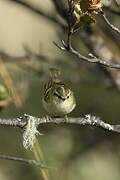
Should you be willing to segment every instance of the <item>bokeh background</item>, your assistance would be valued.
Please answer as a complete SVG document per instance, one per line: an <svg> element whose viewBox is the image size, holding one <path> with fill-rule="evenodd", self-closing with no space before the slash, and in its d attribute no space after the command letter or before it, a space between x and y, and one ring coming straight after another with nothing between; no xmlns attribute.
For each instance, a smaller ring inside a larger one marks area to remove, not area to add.
<svg viewBox="0 0 120 180"><path fill-rule="evenodd" d="M18 1L12 0L0 0L0 84L6 86L12 96L12 100L0 109L0 118L11 118L18 117L26 113L35 116L44 117L46 114L42 106L43 88L44 84L49 78L49 68L54 67L61 69L62 73L62 80L71 87L75 94L77 102L76 109L68 116L75 117L83 116L86 114L90 114L98 116L106 122L113 124L120 124L120 71L115 69L111 69L95 64L84 62L65 52L60 51L53 43L53 41L60 43L61 39L66 39L67 32L65 27L66 23L58 13L54 5L54 1L48 0L25 0L23 4ZM49 170L50 179L57 180L120 180L120 134L113 132L109 132L99 128L86 126L82 127L75 125L56 125L51 124L39 126L39 131L45 135L38 137L39 143L47 165L54 167ZM96 15L96 24L83 28L73 36L73 46L86 56L91 52L100 57L115 63L120 63L120 35L115 32L108 26L100 15ZM22 142L22 137L23 131L16 128L0 127L0 154L34 159L32 152L24 149ZM39 168L17 162L4 160L0 160L0 180L21 180L43 179L39 172ZM106 13L108 18L115 26L120 27L120 8L114 1L104 1L104 7L103 9Z"/></svg>

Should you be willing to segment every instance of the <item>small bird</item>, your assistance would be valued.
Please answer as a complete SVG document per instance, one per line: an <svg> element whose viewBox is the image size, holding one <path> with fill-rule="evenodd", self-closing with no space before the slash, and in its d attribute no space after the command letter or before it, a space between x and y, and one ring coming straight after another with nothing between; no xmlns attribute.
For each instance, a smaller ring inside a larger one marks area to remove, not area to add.
<svg viewBox="0 0 120 180"><path fill-rule="evenodd" d="M61 73L60 70L53 68L51 68L50 71L50 80L49 82L45 84L44 91L43 104L44 108L48 114L52 117L56 117L65 116L65 119L67 119L67 114L69 114L75 108L76 104L76 102L74 94L65 84L61 82L60 77Z"/></svg>

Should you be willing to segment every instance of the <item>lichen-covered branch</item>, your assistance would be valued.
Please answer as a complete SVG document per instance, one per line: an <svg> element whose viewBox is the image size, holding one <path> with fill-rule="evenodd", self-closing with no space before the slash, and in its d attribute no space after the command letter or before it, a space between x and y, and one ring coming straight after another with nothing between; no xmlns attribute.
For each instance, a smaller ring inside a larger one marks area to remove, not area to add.
<svg viewBox="0 0 120 180"><path fill-rule="evenodd" d="M22 117L14 119L0 119L0 125L8 126L12 126L17 127L24 128L23 139L23 144L26 149L30 149L32 148L36 138L36 135L41 135L38 130L37 131L39 125L43 124L45 125L49 123L54 123L60 125L61 123L68 124L78 124L79 126L83 126L87 125L92 126L96 126L104 129L107 130L115 132L120 133L120 125L112 125L107 123L103 121L98 117L90 115L86 115L83 117L69 117L67 121L65 121L65 119L61 117L62 118L57 118L43 117L39 118L24 114Z"/></svg>
<svg viewBox="0 0 120 180"><path fill-rule="evenodd" d="M10 118L8 119L0 118L0 125L7 126L16 127L20 127L21 128L25 127L25 126L27 123L25 115L23 116L25 117L15 118L14 119Z"/></svg>
<svg viewBox="0 0 120 180"><path fill-rule="evenodd" d="M64 118L45 118L47 117L42 118L38 118L37 120L38 125L46 123L54 123L58 124L62 123L69 124L77 124L81 126L87 125L94 126L102 127L104 129L111 131L119 132L120 134L120 125L113 125L106 123L99 118L100 117L93 116L89 114L87 115L86 115L83 117L69 117L67 121L66 122Z"/></svg>

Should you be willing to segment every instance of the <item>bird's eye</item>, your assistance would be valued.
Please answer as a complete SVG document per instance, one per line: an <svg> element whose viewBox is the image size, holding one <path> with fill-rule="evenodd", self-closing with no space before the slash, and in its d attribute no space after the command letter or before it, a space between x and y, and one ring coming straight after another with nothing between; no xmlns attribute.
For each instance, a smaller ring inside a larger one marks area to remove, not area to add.
<svg viewBox="0 0 120 180"><path fill-rule="evenodd" d="M66 97L69 98L69 96Z"/></svg>
<svg viewBox="0 0 120 180"><path fill-rule="evenodd" d="M54 93L54 97L55 96L59 97L59 93L58 95L55 91Z"/></svg>

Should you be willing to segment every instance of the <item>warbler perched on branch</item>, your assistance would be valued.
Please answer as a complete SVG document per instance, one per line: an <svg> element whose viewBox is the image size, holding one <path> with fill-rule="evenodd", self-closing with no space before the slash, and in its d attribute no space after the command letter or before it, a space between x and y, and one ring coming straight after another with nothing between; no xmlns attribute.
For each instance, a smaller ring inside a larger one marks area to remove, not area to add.
<svg viewBox="0 0 120 180"><path fill-rule="evenodd" d="M65 85L65 84L61 82L60 78L60 74L61 74L60 70L53 68L51 68L50 71L50 80L49 82L45 84L44 91L43 104L44 108L50 116L65 116L71 112L75 108L76 104L76 102L74 94L70 88Z"/></svg>

